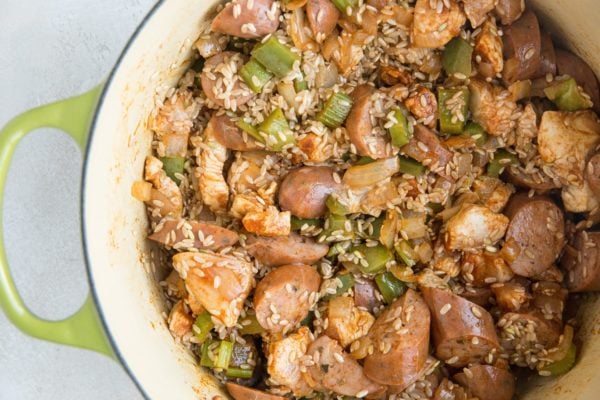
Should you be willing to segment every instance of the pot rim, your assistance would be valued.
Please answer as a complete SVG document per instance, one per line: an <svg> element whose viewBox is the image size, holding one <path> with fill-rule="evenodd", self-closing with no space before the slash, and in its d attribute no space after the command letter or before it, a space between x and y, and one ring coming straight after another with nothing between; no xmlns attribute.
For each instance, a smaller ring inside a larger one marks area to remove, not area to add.
<svg viewBox="0 0 600 400"><path fill-rule="evenodd" d="M86 178L88 174L90 150L92 146L98 121L98 116L102 110L107 93L111 88L115 77L119 72L122 62L137 39L148 23L160 9L164 4L166 0L158 0L146 14L127 41L125 46L118 57L108 76L102 89L95 108L87 139L83 156L83 165L81 182L80 201L80 226L82 239L84 260L90 290L98 316L104 330L106 337L110 344L114 353L118 360L145 399L151 399L141 383L136 376L123 355L112 335L110 327L105 317L96 289L95 283L92 274L92 263L88 248L88 240L86 228L87 223L86 218Z"/></svg>

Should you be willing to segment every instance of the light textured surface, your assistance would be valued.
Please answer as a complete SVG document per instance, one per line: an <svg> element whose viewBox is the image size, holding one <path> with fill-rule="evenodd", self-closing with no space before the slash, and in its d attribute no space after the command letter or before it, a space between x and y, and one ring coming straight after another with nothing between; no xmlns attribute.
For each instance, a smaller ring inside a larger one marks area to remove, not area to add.
<svg viewBox="0 0 600 400"><path fill-rule="evenodd" d="M105 78L131 34L156 0L1 0L0 17L0 126L19 113L36 106L84 92ZM83 261L79 228L79 183L81 172L81 156L77 147L66 135L54 130L40 130L26 137L18 147L10 170L5 197L3 226L10 265L17 284L25 301L34 312L43 317L53 319L66 317L79 308L88 291ZM132 400L142 398L135 386L121 367L106 357L87 351L51 344L27 337L11 325L0 311L0 399L125 399Z"/></svg>

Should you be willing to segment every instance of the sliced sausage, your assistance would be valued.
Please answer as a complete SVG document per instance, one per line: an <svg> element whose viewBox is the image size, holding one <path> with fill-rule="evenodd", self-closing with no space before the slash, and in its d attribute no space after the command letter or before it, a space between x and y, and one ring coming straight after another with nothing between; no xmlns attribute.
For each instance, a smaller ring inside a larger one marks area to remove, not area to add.
<svg viewBox="0 0 600 400"><path fill-rule="evenodd" d="M515 378L508 370L495 367L491 365L474 365L464 369L465 371L454 375L453 379L466 388L467 392L471 395L476 397L480 400L512 400L515 392Z"/></svg>
<svg viewBox="0 0 600 400"><path fill-rule="evenodd" d="M405 294L395 301L380 315L371 328L368 337L373 346L373 353L367 356L364 364L365 374L374 381L382 384L398 386L397 390L402 390L417 380L421 375L428 356L429 346L430 314L426 304L416 291L409 289Z"/></svg>
<svg viewBox="0 0 600 400"><path fill-rule="evenodd" d="M550 320L562 325L563 317L563 313L565 308L565 304L568 294L568 290L562 287L560 283L543 281L541 282L536 282L531 286L533 298L531 303L533 307L541 312L546 320Z"/></svg>
<svg viewBox="0 0 600 400"><path fill-rule="evenodd" d="M525 0L499 0L496 6L495 11L500 20L503 25L510 25L515 21L520 18L525 9Z"/></svg>
<svg viewBox="0 0 600 400"><path fill-rule="evenodd" d="M539 275L553 264L561 252L564 244L565 229L563 212L550 198L543 196L530 197L523 192L512 197L504 213L511 219L506 234L506 242L518 248L518 254L510 266L516 274L527 277L531 277Z"/></svg>
<svg viewBox="0 0 600 400"><path fill-rule="evenodd" d="M358 362L345 353L338 342L324 335L315 340L308 348L307 355L313 358L314 365L308 368L304 375L309 384L317 390L330 390L338 394L348 396L372 397L377 394L383 392L383 388L379 385L368 378L363 371L363 369Z"/></svg>
<svg viewBox="0 0 600 400"><path fill-rule="evenodd" d="M271 394L255 389L229 382L225 384L227 390L232 397L236 400L288 400L284 397Z"/></svg>
<svg viewBox="0 0 600 400"><path fill-rule="evenodd" d="M462 3L464 4L464 11L471 24L472 27L475 28L482 24L486 19L488 12L494 9L496 0L466 0Z"/></svg>
<svg viewBox="0 0 600 400"><path fill-rule="evenodd" d="M318 218L323 216L327 212L326 201L329 195L342 189L341 180L336 181L333 176L335 171L332 167L314 166L305 166L289 172L281 183L278 200L282 210L290 211L295 216L301 218Z"/></svg>
<svg viewBox="0 0 600 400"><path fill-rule="evenodd" d="M332 33L336 26L340 15L340 13L333 3L329 0L309 0L306 4L306 12L309 25L315 38L320 41Z"/></svg>
<svg viewBox="0 0 600 400"><path fill-rule="evenodd" d="M309 311L316 301L321 281L321 276L314 268L307 265L285 265L271 271L257 284L254 297L254 306L259 324L265 329L271 333L287 332L308 315Z"/></svg>
<svg viewBox="0 0 600 400"><path fill-rule="evenodd" d="M238 0L236 1L228 2L223 9L214 18L211 25L211 29L216 32L247 39L258 38L265 36L276 31L279 23L280 8L275 4L275 0Z"/></svg>
<svg viewBox="0 0 600 400"><path fill-rule="evenodd" d="M474 287L466 287L464 292L460 293L461 297L462 297L482 307L487 307L490 303L490 299L492 296L492 291L487 287L478 288Z"/></svg>
<svg viewBox="0 0 600 400"><path fill-rule="evenodd" d="M353 101L353 105L346 121L345 126L351 142L356 148L357 153L362 156L366 156L375 159L385 158L389 156L387 140L382 136L374 134L370 111L371 107L371 97L375 91L375 87L365 84L355 88L351 95Z"/></svg>
<svg viewBox="0 0 600 400"><path fill-rule="evenodd" d="M376 286L374 282L370 280L357 280L355 283L353 288L354 292L354 300L357 307L363 308L372 313L376 307L382 306L381 295L378 296L378 291Z"/></svg>
<svg viewBox="0 0 600 400"><path fill-rule="evenodd" d="M505 174L508 181L516 186L527 189L533 189L539 192L543 193L553 189L559 188L561 185L553 180L541 170L533 174L528 174L523 171L522 167L512 166L508 166L505 170Z"/></svg>
<svg viewBox="0 0 600 400"><path fill-rule="evenodd" d="M432 329L433 339L436 349L436 356L454 367L461 367L471 363L477 363L483 361L494 350L500 348L494 322L487 310L449 291L430 287L426 287L422 289L424 299L432 313Z"/></svg>
<svg viewBox="0 0 600 400"><path fill-rule="evenodd" d="M548 73L555 77L557 70L556 59L556 55L554 46L551 35L547 32L541 33L541 45L540 64L538 69L533 77L535 78L540 77L545 77Z"/></svg>
<svg viewBox="0 0 600 400"><path fill-rule="evenodd" d="M214 56L206 60L201 75L201 85L206 97L219 107L223 107L235 111L240 106L248 102L255 95L251 91L236 73L226 79L222 71L224 67L231 71L231 66L235 66L234 71L240 70L245 61L245 57L239 53L229 51L225 51ZM230 82L225 83L225 81L231 81L231 87L229 87Z"/></svg>
<svg viewBox="0 0 600 400"><path fill-rule="evenodd" d="M211 130L213 135L217 141L230 150L241 151L246 151L259 149L259 147L254 139L243 134L241 130L235 124L231 117L225 114L219 115L215 114L210 120L207 125L206 130Z"/></svg>
<svg viewBox="0 0 600 400"><path fill-rule="evenodd" d="M422 125L416 125L414 128L414 133L408 144L400 148L403 153L427 166L441 176L449 180L454 181L450 174L446 172L446 166L453 160L453 153L445 146L434 132Z"/></svg>
<svg viewBox="0 0 600 400"><path fill-rule="evenodd" d="M214 224L200 222L192 220L180 220L167 218L160 223L154 233L147 238L157 242L169 248L180 250L188 250L194 248L200 250L218 250L233 245L238 242L239 236L236 232L219 226Z"/></svg>
<svg viewBox="0 0 600 400"><path fill-rule="evenodd" d="M590 158L587 164L585 172L585 179L588 184L590 189L599 200L600 198L600 154L596 154Z"/></svg>
<svg viewBox="0 0 600 400"><path fill-rule="evenodd" d="M503 73L503 77L505 81L511 83L520 80L528 79L534 76L540 67L541 57L541 36L538 19L534 13L528 10L516 21L510 25L504 28L503 42L504 54L506 61Z"/></svg>
<svg viewBox="0 0 600 400"><path fill-rule="evenodd" d="M565 253L561 261L562 267L568 272L567 285L570 292L579 292L600 291L600 232L594 232L580 231L575 236L572 243L567 246Z"/></svg>
<svg viewBox="0 0 600 400"><path fill-rule="evenodd" d="M526 312L514 313L507 313L502 316L498 323L501 328L500 337L503 350L509 353L513 362L520 366L528 365L526 355L532 345L534 345L549 349L557 345L561 334L562 328L559 324L545 319L543 315L537 310L531 310Z"/></svg>
<svg viewBox="0 0 600 400"><path fill-rule="evenodd" d="M444 378L440 384L437 388L434 394L433 400L468 400L468 395L463 387L445 378Z"/></svg>
<svg viewBox="0 0 600 400"><path fill-rule="evenodd" d="M276 267L288 264L304 264L311 265L316 263L327 254L329 250L329 246L325 244L319 243L312 239L293 232L288 236L268 237L249 235L246 241L246 248L249 254L254 257L263 264L270 267Z"/></svg>
<svg viewBox="0 0 600 400"><path fill-rule="evenodd" d="M600 112L600 90L597 78L594 72L586 62L578 56L569 51L561 49L555 49L556 57L557 71L558 75L568 75L574 78L579 85L583 87L584 91L589 95L593 103L593 108L596 112Z"/></svg>

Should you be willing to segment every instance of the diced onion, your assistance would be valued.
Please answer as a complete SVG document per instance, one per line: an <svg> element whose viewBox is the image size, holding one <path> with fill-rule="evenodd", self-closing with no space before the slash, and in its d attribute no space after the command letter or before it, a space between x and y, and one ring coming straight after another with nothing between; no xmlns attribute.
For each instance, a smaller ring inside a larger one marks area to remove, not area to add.
<svg viewBox="0 0 600 400"><path fill-rule="evenodd" d="M354 189L372 186L396 174L399 170L399 162L397 157L392 157L392 158L377 160L368 164L350 167L346 172L343 178L343 183Z"/></svg>

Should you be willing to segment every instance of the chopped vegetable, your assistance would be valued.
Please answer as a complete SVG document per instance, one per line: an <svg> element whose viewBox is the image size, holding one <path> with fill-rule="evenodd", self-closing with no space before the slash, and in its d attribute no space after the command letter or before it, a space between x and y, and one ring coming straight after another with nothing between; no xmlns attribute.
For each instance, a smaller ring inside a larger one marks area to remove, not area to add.
<svg viewBox="0 0 600 400"><path fill-rule="evenodd" d="M204 343L210 335L210 333L214 326L210 313L206 311L198 315L193 325L192 329L199 343Z"/></svg>
<svg viewBox="0 0 600 400"><path fill-rule="evenodd" d="M292 71L295 63L300 61L300 56L292 51L289 47L283 44L275 37L271 36L268 40L255 46L251 53L254 58L268 70L280 78L285 77L288 73Z"/></svg>
<svg viewBox="0 0 600 400"><path fill-rule="evenodd" d="M260 142L265 143L265 139L259 132L257 128L240 118L236 122L236 126Z"/></svg>
<svg viewBox="0 0 600 400"><path fill-rule="evenodd" d="M229 365L233 351L233 343L225 340L220 342L218 350L218 354L217 358L214 363L214 367L217 368L226 369Z"/></svg>
<svg viewBox="0 0 600 400"><path fill-rule="evenodd" d="M349 96L341 92L336 92L326 102L322 110L317 115L316 119L331 129L339 127L346 119L352 107L353 101Z"/></svg>
<svg viewBox="0 0 600 400"><path fill-rule="evenodd" d="M250 379L253 375L253 369L232 368L228 368L225 372L225 376L232 378L246 379Z"/></svg>
<svg viewBox="0 0 600 400"><path fill-rule="evenodd" d="M274 76L257 61L252 58L240 69L239 74L240 76L251 90L256 93L261 93L263 88L270 80Z"/></svg>
<svg viewBox="0 0 600 400"><path fill-rule="evenodd" d="M349 212L348 208L340 202L337 196L332 194L328 197L326 201L326 205L328 209L331 214L340 215L347 215Z"/></svg>
<svg viewBox="0 0 600 400"><path fill-rule="evenodd" d="M590 99L579 87L573 78L569 77L568 79L555 81L555 82L543 90L546 96L546 97L555 103L559 110L564 111L577 111L591 108L593 105Z"/></svg>
<svg viewBox="0 0 600 400"><path fill-rule="evenodd" d="M504 149L498 149L494 154L494 159L489 161L487 168L487 176L498 178L503 171L506 166L518 163L517 155L511 153Z"/></svg>
<svg viewBox="0 0 600 400"><path fill-rule="evenodd" d="M575 344L571 343L571 344L564 358L560 360L554 362L544 367L541 371L545 371L549 372L552 376L556 376L561 375L567 372L574 366L576 359L576 353L577 353Z"/></svg>
<svg viewBox="0 0 600 400"><path fill-rule="evenodd" d="M403 112L399 109L395 110L393 115L396 122L389 128L389 132L391 140L391 142L394 146L401 147L407 144L410 140L411 134L409 128L407 119Z"/></svg>
<svg viewBox="0 0 600 400"><path fill-rule="evenodd" d="M467 41L460 37L456 37L447 44L442 55L442 64L445 71L449 75L461 74L466 79L472 74L472 58L473 48Z"/></svg>
<svg viewBox="0 0 600 400"><path fill-rule="evenodd" d="M357 3L357 0L331 0L334 5L343 13L349 15L348 13L348 9L352 10L356 7Z"/></svg>
<svg viewBox="0 0 600 400"><path fill-rule="evenodd" d="M326 257L331 258L343 253L345 253L351 246L351 241L349 240L344 240L346 241L337 242L332 245L329 250L326 256Z"/></svg>
<svg viewBox="0 0 600 400"><path fill-rule="evenodd" d="M411 175L416 177L421 175L425 172L426 168L422 164L415 160L411 158L403 156L399 156L400 165L399 168L399 172L406 174Z"/></svg>
<svg viewBox="0 0 600 400"><path fill-rule="evenodd" d="M385 272L376 276L375 281L377 285L379 290L387 304L391 304L396 298L400 296L405 292L407 287L405 283L399 280L390 272Z"/></svg>
<svg viewBox="0 0 600 400"><path fill-rule="evenodd" d="M365 165L371 163L375 161L373 158L366 156L362 156L353 164L356 165Z"/></svg>
<svg viewBox="0 0 600 400"><path fill-rule="evenodd" d="M385 159L380 159L364 165L354 165L347 169L342 181L353 189L366 187L370 187L375 184L396 174L399 170L399 161L397 157L393 157Z"/></svg>
<svg viewBox="0 0 600 400"><path fill-rule="evenodd" d="M468 121L464 129L464 133L470 136L475 141L476 145L481 146L487 141L487 134L481 125L472 121Z"/></svg>
<svg viewBox="0 0 600 400"><path fill-rule="evenodd" d="M357 269L364 273L378 273L385 269L387 263L393 260L393 255L384 245L378 245L370 247L363 244L350 248L349 253L354 256L352 261L348 261L344 262L344 265L351 270L353 269Z"/></svg>
<svg viewBox="0 0 600 400"><path fill-rule="evenodd" d="M163 164L163 169L166 173L175 183L179 185L180 179L176 178L175 174L183 174L184 169L184 165L185 159L182 157L162 157L160 159Z"/></svg>
<svg viewBox="0 0 600 400"><path fill-rule="evenodd" d="M214 362L210 355L214 349L218 346L218 341L209 340L204 342L201 348L201 358L200 362L201 366L212 368L214 367Z"/></svg>
<svg viewBox="0 0 600 400"><path fill-rule="evenodd" d="M266 145L269 150L276 151L281 151L287 145L292 144L296 141L293 133L290 129L284 113L280 108L276 108L258 127L259 132L267 134L266 141Z"/></svg>
<svg viewBox="0 0 600 400"><path fill-rule="evenodd" d="M380 234L381 236L381 230L386 217L383 216L379 216L370 222L372 229L367 230L367 233L366 237L375 240L379 240Z"/></svg>
<svg viewBox="0 0 600 400"><path fill-rule="evenodd" d="M242 327L239 332L243 335L253 335L262 334L264 331L264 329L258 322L256 315L248 315L240 321Z"/></svg>
<svg viewBox="0 0 600 400"><path fill-rule="evenodd" d="M302 91L308 89L308 84L305 80L296 78L294 81L294 88L297 94L298 93Z"/></svg>
<svg viewBox="0 0 600 400"><path fill-rule="evenodd" d="M329 297L338 296L345 293L354 286L354 277L351 273L345 272L347 273L341 273L336 275L335 279L340 282L336 288L336 292L335 295L330 295L325 297L326 300Z"/></svg>
<svg viewBox="0 0 600 400"><path fill-rule="evenodd" d="M298 218L292 215L291 220L291 230L298 231L296 230L301 230L303 226L311 226L320 227L321 225L321 220L317 218L306 219Z"/></svg>
<svg viewBox="0 0 600 400"><path fill-rule="evenodd" d="M309 312L308 314L300 323L301 326L305 326L310 327L312 324L315 318L314 312Z"/></svg>
<svg viewBox="0 0 600 400"><path fill-rule="evenodd" d="M352 224L352 221L343 215L330 214L327 219L325 223L323 233L322 231L321 237L324 237L326 241L339 241L346 240L354 238L354 232Z"/></svg>
<svg viewBox="0 0 600 400"><path fill-rule="evenodd" d="M440 129L443 133L456 134L462 134L464 128L468 110L469 100L469 90L465 87L459 88L438 88L438 109L440 124Z"/></svg>
<svg viewBox="0 0 600 400"><path fill-rule="evenodd" d="M396 243L395 247L395 251L397 255L403 263L409 267L415 266L418 256L414 250L409 242L405 240L403 240Z"/></svg>

